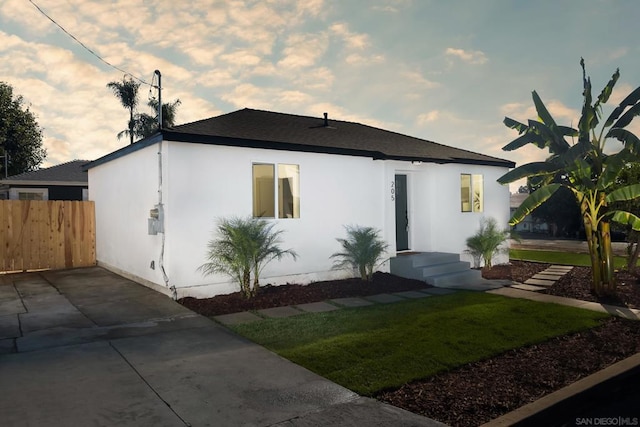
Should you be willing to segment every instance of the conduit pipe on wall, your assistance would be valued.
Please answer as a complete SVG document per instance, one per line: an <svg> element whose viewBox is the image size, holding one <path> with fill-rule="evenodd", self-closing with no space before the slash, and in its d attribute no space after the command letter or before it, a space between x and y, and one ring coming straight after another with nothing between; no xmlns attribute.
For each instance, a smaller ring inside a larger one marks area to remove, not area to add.
<svg viewBox="0 0 640 427"><path fill-rule="evenodd" d="M162 154L163 138L159 140L158 154L158 209L160 213L161 223L161 228L160 232L162 233L161 244L161 248L159 260L159 265L163 278L166 287L171 291L173 300L177 300L177 291L175 286L170 285L169 279L164 266L164 258L166 235L166 225L164 219L163 192L163 170L162 166L163 162ZM161 84L161 74L159 70L155 70L155 73L158 77L158 129L162 136L162 100L161 93L162 89Z"/></svg>

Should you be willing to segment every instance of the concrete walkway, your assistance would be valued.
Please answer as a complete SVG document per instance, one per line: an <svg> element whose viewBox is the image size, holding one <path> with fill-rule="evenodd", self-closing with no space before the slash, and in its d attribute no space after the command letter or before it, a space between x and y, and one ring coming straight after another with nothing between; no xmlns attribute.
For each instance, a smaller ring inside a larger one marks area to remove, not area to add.
<svg viewBox="0 0 640 427"><path fill-rule="evenodd" d="M100 268L95 268L0 276L0 410L3 426L276 426L436 426L440 423L358 395L274 354L232 333L222 326L185 308L167 297Z"/></svg>

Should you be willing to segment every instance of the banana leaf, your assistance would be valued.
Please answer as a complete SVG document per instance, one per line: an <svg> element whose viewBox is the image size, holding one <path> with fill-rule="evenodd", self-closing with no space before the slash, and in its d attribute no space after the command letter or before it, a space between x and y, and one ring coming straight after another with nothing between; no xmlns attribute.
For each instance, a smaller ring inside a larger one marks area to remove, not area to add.
<svg viewBox="0 0 640 427"><path fill-rule="evenodd" d="M529 129L528 128L525 124L524 124L512 119L508 117L505 117L503 121L504 125L508 127L516 130L521 134Z"/></svg>
<svg viewBox="0 0 640 427"><path fill-rule="evenodd" d="M544 143L539 135L531 132L527 132L522 135L511 142L502 148L505 151L512 151L521 147L529 143L534 143L540 148L544 147Z"/></svg>
<svg viewBox="0 0 640 427"><path fill-rule="evenodd" d="M534 176L544 175L556 172L558 172L558 167L548 162L533 162L518 167L508 172L497 180L500 184L505 184L513 182L523 178Z"/></svg>
<svg viewBox="0 0 640 427"><path fill-rule="evenodd" d="M619 70L618 68L612 76L610 80L607 84L603 89L593 107L597 109L600 107L600 104L605 104L608 100L612 92L614 87L620 76Z"/></svg>
<svg viewBox="0 0 640 427"><path fill-rule="evenodd" d="M604 128L611 126L628 106L636 104L640 99L640 87L638 87L623 100L619 105L619 106L614 109L605 123Z"/></svg>
<svg viewBox="0 0 640 427"><path fill-rule="evenodd" d="M632 184L627 186L619 188L609 193L606 197L607 203L622 201L632 200L640 197L640 184Z"/></svg>
<svg viewBox="0 0 640 427"><path fill-rule="evenodd" d="M640 103L637 103L634 105L622 115L618 121L613 125L613 128L623 128L627 126L632 120L635 116L640 115Z"/></svg>
<svg viewBox="0 0 640 427"><path fill-rule="evenodd" d="M563 185L560 184L550 184L541 188L530 194L528 198L517 208L509 222L510 225L515 225L522 221L525 217L547 200Z"/></svg>
<svg viewBox="0 0 640 427"><path fill-rule="evenodd" d="M640 231L640 218L632 213L624 211L618 211L612 211L608 213L611 215L611 220L624 225L628 225L632 227L632 229L636 231Z"/></svg>
<svg viewBox="0 0 640 427"><path fill-rule="evenodd" d="M542 121L544 123L550 128L557 128L557 124L549 112L541 99L538 95L535 89L532 93L532 96L535 107L539 117Z"/></svg>
<svg viewBox="0 0 640 427"><path fill-rule="evenodd" d="M619 128L612 128L606 135L606 137L612 137L621 141L630 152L636 155L640 155L640 139L636 135L629 131L625 129Z"/></svg>

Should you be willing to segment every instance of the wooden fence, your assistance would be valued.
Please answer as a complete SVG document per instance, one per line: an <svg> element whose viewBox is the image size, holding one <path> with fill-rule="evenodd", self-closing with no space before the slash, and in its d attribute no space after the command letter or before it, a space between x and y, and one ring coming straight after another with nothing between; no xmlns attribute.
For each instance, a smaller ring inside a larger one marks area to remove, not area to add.
<svg viewBox="0 0 640 427"><path fill-rule="evenodd" d="M58 269L96 265L95 247L95 222L94 203L90 201L56 201L0 200L0 272L23 271L47 269Z"/></svg>

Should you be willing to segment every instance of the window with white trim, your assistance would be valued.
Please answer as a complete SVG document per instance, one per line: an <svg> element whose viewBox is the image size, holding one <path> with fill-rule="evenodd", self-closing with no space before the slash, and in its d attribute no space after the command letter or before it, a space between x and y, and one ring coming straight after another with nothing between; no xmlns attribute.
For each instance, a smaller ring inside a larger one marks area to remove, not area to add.
<svg viewBox="0 0 640 427"><path fill-rule="evenodd" d="M483 198L483 176L479 174L460 174L461 200L461 212L482 212L484 203Z"/></svg>
<svg viewBox="0 0 640 427"><path fill-rule="evenodd" d="M294 164L279 164L255 163L252 166L253 180L253 217L278 218L300 218L300 199L299 166Z"/></svg>
<svg viewBox="0 0 640 427"><path fill-rule="evenodd" d="M48 200L48 188L11 188L9 192L9 199L16 200Z"/></svg>

